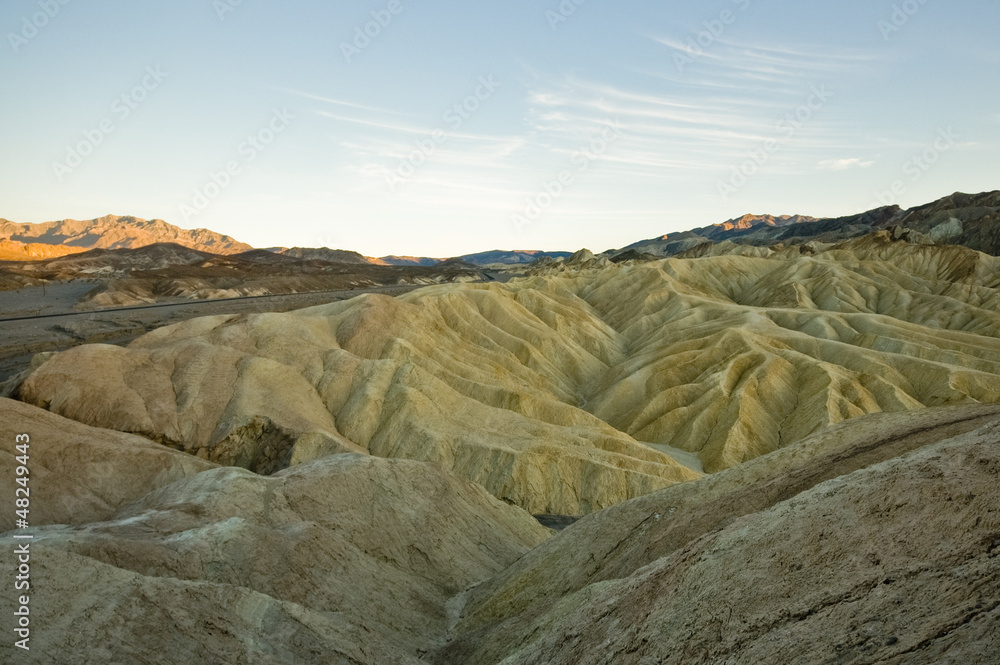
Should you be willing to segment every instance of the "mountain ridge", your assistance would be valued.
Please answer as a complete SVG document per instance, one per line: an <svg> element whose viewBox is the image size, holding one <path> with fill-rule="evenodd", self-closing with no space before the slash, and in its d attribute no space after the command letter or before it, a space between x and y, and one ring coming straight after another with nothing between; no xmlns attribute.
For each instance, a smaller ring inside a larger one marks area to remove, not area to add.
<svg viewBox="0 0 1000 665"><path fill-rule="evenodd" d="M923 241L935 244L955 244L996 256L1000 253L1000 190L975 194L958 192L931 202L903 210L898 205L886 206L851 215L833 218L817 218L800 215L773 217L769 215L748 215L718 224L669 234L636 242L605 253L612 258L630 251L656 258L682 255L697 248L703 254L707 247L727 242L756 247L786 246L819 243L829 246L875 232L899 227L901 233L907 230L923 236Z"/></svg>
<svg viewBox="0 0 1000 665"><path fill-rule="evenodd" d="M194 249L219 254L235 254L253 249L250 245L240 242L229 236L202 228L188 230L170 224L161 219L146 220L132 216L109 215L89 220L66 219L35 224L0 220L0 241L6 241L5 260L28 260L32 258L32 246L37 255L39 246L56 248L41 258L70 254L92 249L133 249L158 243L170 242ZM22 256L17 256L19 249Z"/></svg>
<svg viewBox="0 0 1000 665"><path fill-rule="evenodd" d="M629 253L628 257L664 258L729 241L737 244L761 247L815 243L833 244L896 226L923 234L932 243L961 245L996 256L1000 251L1000 190L975 194L956 193L922 205L906 209L893 205L835 218L820 218L803 215L746 214L723 222L637 241L603 253L610 259ZM231 255L244 253L256 249L227 235L204 229L183 230L160 219L146 220L130 216L107 216L85 221L69 219L38 224L21 224L0 218L0 261L49 259L93 249L132 249L157 243L169 242L216 254ZM447 260L458 260L477 266L497 264L524 265L546 259L567 260L571 251L515 250L491 250L450 257L429 257L402 255L371 257L349 250L324 248L274 247L266 251L298 258L359 264L364 262L385 266L432 266Z"/></svg>

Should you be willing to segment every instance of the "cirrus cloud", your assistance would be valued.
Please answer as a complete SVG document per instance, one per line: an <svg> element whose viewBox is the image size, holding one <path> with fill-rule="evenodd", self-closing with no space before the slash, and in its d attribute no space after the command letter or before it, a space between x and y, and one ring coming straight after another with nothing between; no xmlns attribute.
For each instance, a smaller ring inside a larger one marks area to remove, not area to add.
<svg viewBox="0 0 1000 665"><path fill-rule="evenodd" d="M821 170L826 170L841 171L856 168L866 168L874 164L875 160L864 160L860 158L844 158L842 159L829 159L818 162L817 168Z"/></svg>

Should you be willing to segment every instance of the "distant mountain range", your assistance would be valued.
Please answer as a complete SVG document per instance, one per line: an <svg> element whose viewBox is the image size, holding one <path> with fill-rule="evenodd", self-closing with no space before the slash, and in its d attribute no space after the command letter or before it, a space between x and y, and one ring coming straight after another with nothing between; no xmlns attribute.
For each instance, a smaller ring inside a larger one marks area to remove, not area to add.
<svg viewBox="0 0 1000 665"><path fill-rule="evenodd" d="M494 264L529 264L542 257L556 258L569 258L573 253L568 251L554 252L531 250L515 250L509 251L497 250L459 256L455 258L470 264L480 266Z"/></svg>
<svg viewBox="0 0 1000 665"><path fill-rule="evenodd" d="M97 249L135 249L161 243L174 243L194 250L216 254L238 254L255 250L252 246L207 229L185 230L158 219L146 220L130 216L109 215L91 220L64 220L35 224L14 222L0 218L0 261L25 261L46 260ZM447 260L457 260L476 266L495 264L529 264L542 257L567 258L572 252L548 252L536 250L494 250L453 257L427 257L391 255L379 257L366 257L355 251L328 248L268 247L259 251L300 259L345 263L390 266L432 266ZM647 250L646 245L658 246L688 234L671 234L630 246ZM755 223L748 217L718 226L724 229L749 228ZM770 218L770 223L781 224L792 218Z"/></svg>
<svg viewBox="0 0 1000 665"><path fill-rule="evenodd" d="M391 255L382 257L365 257L372 263L378 265L409 266L432 266L445 259L438 258L403 256L397 256Z"/></svg>
<svg viewBox="0 0 1000 665"><path fill-rule="evenodd" d="M835 243L877 231L897 227L911 231L925 242L962 245L993 255L1000 255L1000 191L977 194L957 193L934 202L907 210L893 205L839 218L818 218L800 215L747 215L717 224L639 241L603 254L613 260L691 255L695 256L712 246L725 242L757 246ZM401 256L366 257L354 251L325 248L272 248L257 250L228 236L205 229L184 230L161 220L145 220L129 216L108 216L87 221L67 220L37 224L19 224L0 218L0 260L15 261L45 260L95 249L134 249L158 243L172 243L211 254L232 255L255 251L296 259L351 264L369 264L385 266L433 266L446 260L475 266L529 264L541 258L566 259L572 255L570 251L494 250L448 258ZM254 260L259 263L268 258L262 254Z"/></svg>
<svg viewBox="0 0 1000 665"><path fill-rule="evenodd" d="M957 193L928 204L905 210L897 206L889 206L839 218L818 218L799 216L774 217L769 215L749 215L719 224L640 241L605 254L612 258L626 255L630 258L643 256L662 257L680 255L697 255L713 245L725 242L762 247L777 245L804 245L810 243L837 243L877 231L897 228L908 231L913 239L929 243L961 245L992 255L1000 255L1000 190L977 194Z"/></svg>
<svg viewBox="0 0 1000 665"><path fill-rule="evenodd" d="M240 254L254 250L252 246L235 240L231 237L205 229L185 230L158 219L146 220L130 216L109 215L88 221L64 220L37 224L17 223L0 218L0 261L29 261L51 259L96 249L135 249L161 243L172 243L202 252L225 255ZM366 257L355 251L327 248L274 247L260 250L297 259L354 264L369 264L385 266L432 266L449 259L445 258L402 256ZM571 252L545 252L534 250L493 250L454 258L475 266L495 264L528 264L541 257L569 257ZM257 256L256 261L261 263L266 257Z"/></svg>
<svg viewBox="0 0 1000 665"><path fill-rule="evenodd" d="M170 300L195 300L365 289L377 287L397 287L455 282L479 281L484 278L475 266L445 262L428 267L375 265L363 260L359 263L340 260L340 254L330 254L329 260L321 258L326 252L303 251L304 258L262 249L224 255L197 250L174 243L157 243L133 249L94 249L46 259L0 263L0 292L48 283L83 279L98 284L73 304L79 309L137 306Z"/></svg>
<svg viewBox="0 0 1000 665"><path fill-rule="evenodd" d="M318 260L336 263L367 264L374 263L355 251L329 249L325 247L321 248L297 248L284 249L279 252L283 255L306 260Z"/></svg>
<svg viewBox="0 0 1000 665"><path fill-rule="evenodd" d="M70 219L38 224L21 224L0 218L0 260L31 260L57 257L94 249L134 249L158 243L175 243L197 250L219 254L235 254L253 249L250 245L239 242L229 236L205 229L185 230L158 219L145 220L130 216L108 215L100 218L84 221Z"/></svg>
<svg viewBox="0 0 1000 665"><path fill-rule="evenodd" d="M531 263L542 257L559 258L568 258L573 253L566 251L557 251L553 252L536 250L493 250L453 257L443 258L400 256L388 256L368 259L372 262L381 265L390 265L431 266L446 260L452 261L456 260L477 266L483 266L495 264L518 265Z"/></svg>

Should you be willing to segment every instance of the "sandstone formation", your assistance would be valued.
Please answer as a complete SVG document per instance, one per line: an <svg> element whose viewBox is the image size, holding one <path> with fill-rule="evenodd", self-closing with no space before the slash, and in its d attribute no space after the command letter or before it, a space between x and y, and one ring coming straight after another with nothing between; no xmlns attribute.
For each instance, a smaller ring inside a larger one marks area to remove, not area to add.
<svg viewBox="0 0 1000 665"><path fill-rule="evenodd" d="M112 307L128 307L182 300L209 300L254 297L283 294L343 291L361 291L365 289L393 286L407 286L442 283L461 283L479 280L473 272L457 270L451 273L440 273L430 276L418 275L373 275L362 270L355 273L341 274L294 274L264 275L242 279L230 276L222 278L187 276L130 277L123 279L111 279L94 288L81 299L75 308L82 310L102 309ZM252 275L255 271L250 268L246 271Z"/></svg>
<svg viewBox="0 0 1000 665"><path fill-rule="evenodd" d="M108 430L99 430L17 401L0 398L0 420L3 424L3 434L0 438L0 477L4 478L4 488L12 486L16 464L15 435L29 433L30 493L40 499L31 503L30 523L79 525L106 519L130 502L158 488L215 467L216 465L163 447L141 437ZM0 533L13 530L15 517L13 509L0 512Z"/></svg>
<svg viewBox="0 0 1000 665"><path fill-rule="evenodd" d="M589 516L540 546L499 575L455 599L463 610L446 643L429 659L437 665L699 663L996 663L1000 598L1000 406L932 409L914 414L878 414L842 424L794 446L699 481L666 489Z"/></svg>
<svg viewBox="0 0 1000 665"><path fill-rule="evenodd" d="M46 663L354 663L358 664L415 663L449 624L448 598L506 567L549 535L526 512L499 502L481 488L425 463L352 454L330 456L266 478L237 468L220 468L126 435L89 428L22 404L1 400L0 412L13 431L31 431L32 512L31 545L31 644ZM0 646L0 662L26 662L7 639ZM4 552L14 551L15 543L10 533L0 537ZM0 602L4 615L12 615L9 593ZM12 580L11 557L3 557L3 573ZM5 437L2 458L7 467L11 447Z"/></svg>
<svg viewBox="0 0 1000 665"><path fill-rule="evenodd" d="M54 356L33 372L19 389L20 398L81 422L138 434L222 464L234 464L265 473L334 452L363 450L375 455L434 461L533 513L582 515L708 472L721 471L799 441L822 428L869 413L914 411L928 406L1000 402L1000 260L962 248L913 245L882 232L814 253L765 250L758 256L725 255L613 266L584 252L548 272L507 284L436 286L395 299L372 295L291 313L197 319L151 332L125 348L86 345ZM686 454L698 456L695 469L678 462Z"/></svg>
<svg viewBox="0 0 1000 665"><path fill-rule="evenodd" d="M894 227L844 242L765 247L724 241L690 248L685 259L608 261L585 250L508 284L441 284L395 298L374 294L284 314L223 315L189 320L148 333L126 347L92 344L37 358L24 374L3 387L23 401L0 400L0 474L13 478L15 432L31 433L31 518L32 550L32 639L46 663L307 663L475 665L713 663L995 664L1000 614L1000 260L965 248L935 245L921 232ZM556 535L523 511L584 517ZM0 550L14 552L13 513L0 518ZM8 640L0 644L0 662L24 660ZM4 556L0 574L13 578L12 557ZM10 595L0 598L0 614L12 614Z"/></svg>
<svg viewBox="0 0 1000 665"><path fill-rule="evenodd" d="M522 511L430 464L352 454L334 455L264 477L236 468L219 468L128 436L78 425L30 406L1 400L0 412L13 431L32 430L32 467L65 456L86 485L108 490L118 483L128 490L97 508L65 500L65 510L32 521L31 570L32 661L6 641L0 644L0 661L69 664L206 662L211 663L402 665L476 665L802 662L823 663L995 663L1000 586L1000 405L978 405L864 416L818 432L809 439L720 473L655 492L586 517L552 538ZM37 486L36 503L75 498L65 479ZM172 481L140 487L150 468L179 471ZM0 536L0 547L11 552L16 544L10 532ZM10 596L0 599L0 612L12 613ZM11 557L2 558L2 573L12 576Z"/></svg>

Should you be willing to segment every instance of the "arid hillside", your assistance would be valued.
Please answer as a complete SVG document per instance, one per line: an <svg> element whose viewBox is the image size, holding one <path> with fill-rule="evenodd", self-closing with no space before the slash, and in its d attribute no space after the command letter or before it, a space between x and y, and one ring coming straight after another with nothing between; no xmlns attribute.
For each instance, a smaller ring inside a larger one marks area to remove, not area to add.
<svg viewBox="0 0 1000 665"><path fill-rule="evenodd" d="M760 663L995 664L1000 582L1000 259L963 248L911 243L885 230L825 250L719 245L700 258L612 262L583 251L512 283L436 285L395 298L372 294L298 311L196 318L153 331L124 347L93 344L38 358L9 388L20 401L0 399L2 422L31 436L32 526L15 534L32 534L33 634L51 663L202 662L478 665ZM13 436L0 440L0 473L15 478L18 452ZM14 514L0 517L0 547L15 548ZM581 517L560 533L538 525ZM12 660L12 645L0 643L0 660Z"/></svg>
<svg viewBox="0 0 1000 665"><path fill-rule="evenodd" d="M32 496L45 497L32 512L31 549L33 644L44 644L46 663L84 665L112 662L239 662L276 664L443 665L714 663L900 663L922 665L995 663L1000 603L1000 406L963 406L857 418L733 469L648 494L589 516L556 535L537 525L528 514L432 464L349 453L309 459L269 477L212 464L133 436L89 427L22 403L0 399L2 421L31 434ZM16 466L14 438L0 440L0 471L12 477ZM0 546L15 549L13 516L2 517ZM14 646L0 643L0 660L15 662Z"/></svg>
<svg viewBox="0 0 1000 665"><path fill-rule="evenodd" d="M215 465L132 436L87 427L24 404L0 398L0 419L30 434L31 498L31 580L32 654L43 652L45 664L238 662L300 665L304 663L415 664L449 626L449 599L468 586L499 572L549 535L531 516L490 496L483 489L424 463L353 454L325 457L269 477ZM17 453L12 436L0 441L0 471L14 478ZM14 551L13 511L0 519L0 545ZM0 646L0 663L23 662L23 654L6 639ZM0 603L6 612L9 594Z"/></svg>
<svg viewBox="0 0 1000 665"><path fill-rule="evenodd" d="M75 280L88 280L95 285L76 305L82 309L132 306L182 300L200 300L323 291L393 285L429 284L458 281L472 281L484 278L471 266L416 267L412 266L378 266L326 251L277 253L264 250L253 250L227 255L214 254L173 243L159 243L132 249L94 249L53 258L8 262L0 266L0 285L15 289L31 283L66 283Z"/></svg>
<svg viewBox="0 0 1000 665"><path fill-rule="evenodd" d="M547 272L506 284L441 285L396 298L374 295L290 313L196 319L149 333L124 348L95 345L60 352L36 369L18 389L21 399L90 425L135 433L210 460L268 473L288 466L303 446L325 445L387 457L434 461L530 512L583 515L662 488L739 465L802 440L824 427L870 413L914 411L930 406L1000 402L1000 260L963 248L908 244L882 232L809 256L796 250L612 265L583 253Z"/></svg>
<svg viewBox="0 0 1000 665"><path fill-rule="evenodd" d="M221 254L231 254L251 250L251 246L237 241L228 236L205 229L185 230L160 220L145 220L129 216L107 216L90 220L65 220L35 224L22 224L0 219L0 260L30 260L66 255L93 249L134 249L158 243L176 243L192 249Z"/></svg>
<svg viewBox="0 0 1000 665"><path fill-rule="evenodd" d="M1000 191L975 194L957 193L927 204L904 210L897 206L888 206L844 217L820 219L796 215L775 218L769 215L750 215L723 223L683 232L677 232L631 244L621 250L609 252L609 257L629 251L656 257L677 256L698 247L703 254L708 246L719 244L735 244L752 247L797 246L807 245L824 247L875 232L899 228L916 240L929 244L948 244L959 245L995 256L1000 255Z"/></svg>
<svg viewBox="0 0 1000 665"><path fill-rule="evenodd" d="M452 603L462 609L440 648L429 660L437 665L576 665L580 663L610 665L717 663L796 663L989 664L997 662L997 626L1000 619L1000 409L996 405L924 410L914 414L875 414L833 427L793 446L697 482L672 487L589 516L537 548L500 574L464 593Z"/></svg>

